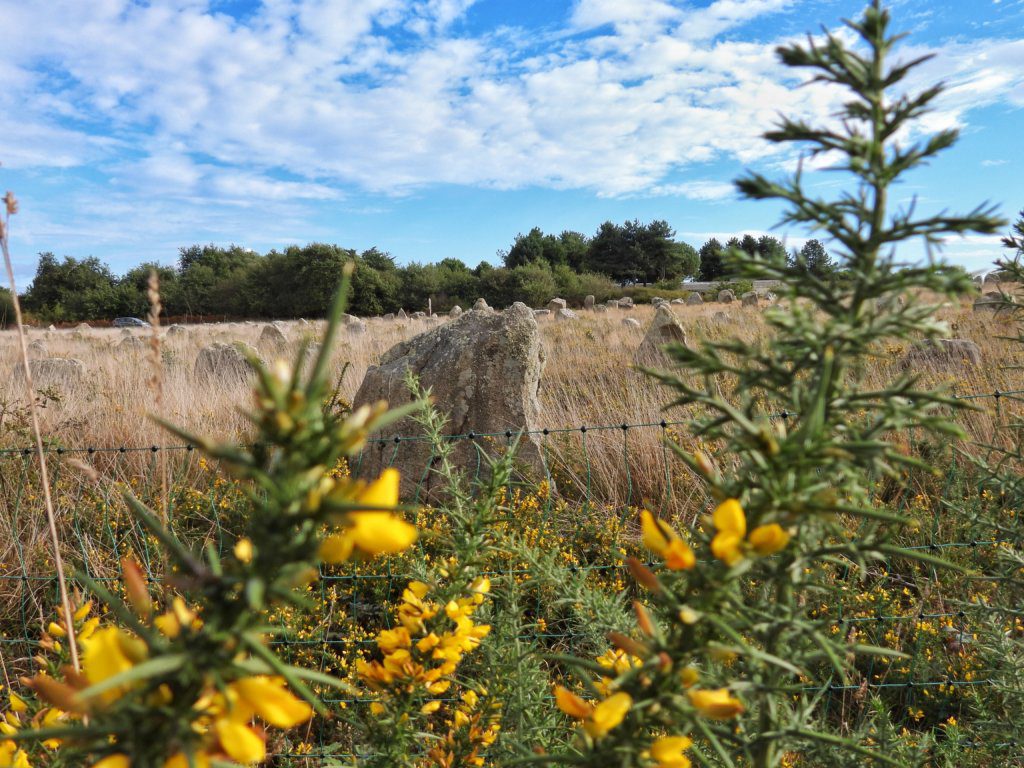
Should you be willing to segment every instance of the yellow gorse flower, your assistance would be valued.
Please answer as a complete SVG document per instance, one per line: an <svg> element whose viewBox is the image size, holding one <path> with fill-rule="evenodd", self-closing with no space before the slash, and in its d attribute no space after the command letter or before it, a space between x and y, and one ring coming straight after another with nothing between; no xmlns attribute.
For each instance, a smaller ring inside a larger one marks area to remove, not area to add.
<svg viewBox="0 0 1024 768"><path fill-rule="evenodd" d="M98 630L84 643L83 671L90 684L94 685L127 671L146 658L147 652L145 644L116 627L105 627ZM117 699L128 689L124 685L101 693L99 699L108 703Z"/></svg>
<svg viewBox="0 0 1024 768"><path fill-rule="evenodd" d="M731 566L737 563L744 558L747 544L757 555L766 556L777 553L787 546L791 537L779 524L773 523L759 526L753 530L747 539L747 522L745 514L738 500L734 499L725 499L713 512L712 521L716 531L711 543L712 554L718 559Z"/></svg>
<svg viewBox="0 0 1024 768"><path fill-rule="evenodd" d="M655 517L648 510L641 510L641 528L643 544L650 550L661 556L670 570L688 570L693 568L696 563L695 555L687 543L665 522Z"/></svg>
<svg viewBox="0 0 1024 768"><path fill-rule="evenodd" d="M326 538L321 544L320 556L325 562L334 564L345 562L356 552L369 556L401 552L413 544L417 537L416 528L391 512L380 509L352 511L348 516L349 527ZM400 478L399 472L391 467L381 473L380 477L363 490L356 498L358 502L381 508L398 506Z"/></svg>
<svg viewBox="0 0 1024 768"><path fill-rule="evenodd" d="M595 739L602 737L621 723L632 706L633 700L629 694L622 692L612 695L596 705L584 724L585 730Z"/></svg>
<svg viewBox="0 0 1024 768"><path fill-rule="evenodd" d="M614 694L595 705L581 698L562 686L555 686L554 691L556 706L564 713L575 719L584 721L584 729L595 739L601 738L621 723L632 706L633 701L631 696L623 692Z"/></svg>
<svg viewBox="0 0 1024 768"><path fill-rule="evenodd" d="M687 696L690 702L701 715L707 718L717 720L726 720L737 716L745 710L741 701L732 695L727 688L713 690L693 689L687 691Z"/></svg>
<svg viewBox="0 0 1024 768"><path fill-rule="evenodd" d="M657 762L657 768L691 768L691 760L683 753L692 746L692 739L685 736L664 736L652 743L649 756Z"/></svg>

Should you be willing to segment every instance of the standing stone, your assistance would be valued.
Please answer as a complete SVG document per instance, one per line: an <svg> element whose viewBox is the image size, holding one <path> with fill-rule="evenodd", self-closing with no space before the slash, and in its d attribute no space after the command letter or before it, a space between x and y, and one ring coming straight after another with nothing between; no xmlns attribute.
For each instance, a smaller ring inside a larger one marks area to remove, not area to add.
<svg viewBox="0 0 1024 768"><path fill-rule="evenodd" d="M584 309L589 310L593 310L595 306L595 295L587 295L584 300Z"/></svg>
<svg viewBox="0 0 1024 768"><path fill-rule="evenodd" d="M546 317L551 315L551 311L547 309L538 309L533 311L534 317Z"/></svg>
<svg viewBox="0 0 1024 768"><path fill-rule="evenodd" d="M28 344L27 347L28 354L30 358L36 358L36 359L49 357L48 347L44 341L37 339Z"/></svg>
<svg viewBox="0 0 1024 768"><path fill-rule="evenodd" d="M394 313L388 313L384 315L383 316L382 320L388 321L392 321L396 318Z"/></svg>
<svg viewBox="0 0 1024 768"><path fill-rule="evenodd" d="M411 316L414 319L421 319L427 317L426 312L422 311L414 311Z"/></svg>
<svg viewBox="0 0 1024 768"><path fill-rule="evenodd" d="M1003 299L1002 294L998 292L993 291L986 293L975 301L973 305L973 311L997 311L1002 308Z"/></svg>
<svg viewBox="0 0 1024 768"><path fill-rule="evenodd" d="M655 316L636 354L636 362L645 365L653 365L663 363L666 359L662 347L667 344L677 342L687 344L685 331L667 304L663 304L658 306Z"/></svg>
<svg viewBox="0 0 1024 768"><path fill-rule="evenodd" d="M259 342L261 346L280 348L287 345L287 339L281 328L277 324L265 325L259 337Z"/></svg>
<svg viewBox="0 0 1024 768"><path fill-rule="evenodd" d="M216 381L226 384L230 384L248 381L254 373L241 349L247 349L252 356L256 354L255 350L247 344L227 344L217 342L200 350L194 368L194 377L205 382Z"/></svg>
<svg viewBox="0 0 1024 768"><path fill-rule="evenodd" d="M575 320L579 317L572 310L565 308L560 308L555 313L555 320L566 321Z"/></svg>
<svg viewBox="0 0 1024 768"><path fill-rule="evenodd" d="M609 299L606 303L606 307L609 309L614 309L620 306L618 301L614 299Z"/></svg>
<svg viewBox="0 0 1024 768"><path fill-rule="evenodd" d="M484 298L478 298L474 304L473 309L475 311L486 311L491 309Z"/></svg>
<svg viewBox="0 0 1024 768"><path fill-rule="evenodd" d="M717 299L719 303L727 304L735 301L736 299L735 295L733 291L728 289L726 289L719 292Z"/></svg>
<svg viewBox="0 0 1024 768"><path fill-rule="evenodd" d="M673 305L684 305L686 304L686 300L682 298L675 298L671 300L670 304Z"/></svg>
<svg viewBox="0 0 1024 768"><path fill-rule="evenodd" d="M458 305L454 305L447 315L451 319L456 319L463 314L463 309Z"/></svg>
<svg viewBox="0 0 1024 768"><path fill-rule="evenodd" d="M756 292L750 291L742 294L741 298L742 306L747 307L759 307L759 298Z"/></svg>
<svg viewBox="0 0 1024 768"><path fill-rule="evenodd" d="M40 359L31 359L28 363L35 389L54 387L71 390L80 385L84 377L85 369L84 364L78 359L49 357ZM24 367L20 362L15 366L12 379L19 384L24 385Z"/></svg>
<svg viewBox="0 0 1024 768"><path fill-rule="evenodd" d="M404 310L400 308L396 314L396 320L403 322L407 321L408 317Z"/></svg>
<svg viewBox="0 0 1024 768"><path fill-rule="evenodd" d="M129 329L125 328L121 330L120 336L124 339L133 337L132 333Z"/></svg>
<svg viewBox="0 0 1024 768"><path fill-rule="evenodd" d="M622 297L618 300L618 304L620 308L625 309L634 309L634 302L631 296L625 296L627 297Z"/></svg>
<svg viewBox="0 0 1024 768"><path fill-rule="evenodd" d="M981 349L977 343L964 339L939 339L937 340L926 340L914 346L904 358L904 365L915 367L937 367L946 368L957 365L979 367L982 363L982 354Z"/></svg>
<svg viewBox="0 0 1024 768"><path fill-rule="evenodd" d="M167 328L167 336L172 337L183 337L187 335L187 330L184 325L177 324L173 324Z"/></svg>
<svg viewBox="0 0 1024 768"><path fill-rule="evenodd" d="M498 433L499 439L457 440L453 461L456 466L477 467L477 448L489 453L506 445L505 431L536 430L540 407L537 397L545 359L534 312L518 301L502 313L471 312L457 322L440 325L395 346L382 357L379 365L370 367L353 400L353 409L385 399L396 407L412 399L403 381L408 370L416 374L423 386L431 389L434 404L448 420L445 431L458 435ZM427 469L436 460L429 442L422 439L422 429L408 417L386 427L367 446L359 460L353 462L362 477L375 478L382 469L393 464L401 471L403 492L407 498L421 481L427 494L439 484L436 476ZM516 462L541 477L545 474L540 445L535 435L522 436ZM416 439L394 441L396 436ZM480 462L481 471L486 471L486 462Z"/></svg>
<svg viewBox="0 0 1024 768"><path fill-rule="evenodd" d="M48 326L47 330L51 332L56 331L58 330L56 326L52 324Z"/></svg>
<svg viewBox="0 0 1024 768"><path fill-rule="evenodd" d="M367 328L366 324L363 320L356 319L355 322L351 322L346 325L346 327L349 333L354 335L358 335L366 332Z"/></svg>
<svg viewBox="0 0 1024 768"><path fill-rule="evenodd" d="M640 329L642 325L638 319L632 318L624 318L621 322L624 327Z"/></svg>
<svg viewBox="0 0 1024 768"><path fill-rule="evenodd" d="M906 298L901 294L892 294L881 297L877 302L877 308L879 312L888 313L893 313L903 308L906 304Z"/></svg>
<svg viewBox="0 0 1024 768"><path fill-rule="evenodd" d="M603 304L599 304L594 307L595 311L599 312L600 313L606 312L608 311L608 307Z"/></svg>
<svg viewBox="0 0 1024 768"><path fill-rule="evenodd" d="M82 332L91 330L91 326L87 323L83 322L76 326L76 330Z"/></svg>
<svg viewBox="0 0 1024 768"><path fill-rule="evenodd" d="M567 304L566 300L559 298L554 298L548 302L547 307L548 310L556 314L559 310L567 308Z"/></svg>
<svg viewBox="0 0 1024 768"><path fill-rule="evenodd" d="M129 336L121 341L117 346L117 350L122 352L139 353L143 352L148 348L148 344L141 338L133 336Z"/></svg>

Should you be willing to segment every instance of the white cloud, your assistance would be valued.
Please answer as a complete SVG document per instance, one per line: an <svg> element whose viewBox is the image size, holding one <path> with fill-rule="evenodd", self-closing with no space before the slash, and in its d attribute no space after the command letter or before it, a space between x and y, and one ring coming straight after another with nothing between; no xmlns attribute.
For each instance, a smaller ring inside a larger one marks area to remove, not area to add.
<svg viewBox="0 0 1024 768"><path fill-rule="evenodd" d="M472 11L473 0L266 0L243 21L213 11L201 0L161 0L143 5L127 0L0 0L0 26L9 32L0 69L0 120L5 164L20 168L89 166L104 169L122 190L236 205L243 196L295 201L332 199L350 186L396 195L435 182L509 189L528 185L588 189L605 196L672 193L699 200L724 199L732 186L703 179L679 181L690 165L722 159L782 164L792 157L759 138L780 111L821 119L838 107L837 95L819 87L795 88L794 74L776 62L774 44L722 38L750 21L789 10L792 0L716 0L702 9L682 0L577 0L567 24L538 51L531 34L466 34L457 22ZM952 85L928 127L963 125L969 110L996 102L1024 107L1024 40L979 40L947 44L919 78L949 77Z"/></svg>

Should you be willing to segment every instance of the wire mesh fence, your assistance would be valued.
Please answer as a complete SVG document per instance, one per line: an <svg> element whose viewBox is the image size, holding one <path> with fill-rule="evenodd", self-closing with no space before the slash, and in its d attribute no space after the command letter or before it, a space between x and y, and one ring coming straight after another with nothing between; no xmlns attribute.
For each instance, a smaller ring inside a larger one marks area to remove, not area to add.
<svg viewBox="0 0 1024 768"><path fill-rule="evenodd" d="M665 438L685 436L688 422L654 419L644 422L542 428L522 433L537 440L544 458L544 475L505 489L511 524L531 527L533 541L555 545L573 572L583 571L614 591L627 588L626 553L636 549L636 511L642 507L691 527L708 504L692 474L674 458ZM167 518L179 536L197 546L211 544L221 552L230 547L248 501L240 488L190 445L76 446L49 445L46 449L53 461L52 486L67 561L98 582L118 583L120 556L132 553L155 583L164 577L158 546L126 509L121 495L128 490L156 509L161 504L161 474L167 471ZM868 689L883 694L912 713L941 701L953 716L962 693L995 685L987 670L960 662L957 650L971 643L981 623L1005 620L1005 610L996 604L966 599L962 591L946 596L944 582L935 568L924 578L932 584L926 600L902 563L887 561L868 574L868 584L849 584L849 600L808 609L824 632L855 634L875 646L899 645L910 657L899 664L874 659L865 663L859 683L830 685L824 707L840 712ZM57 603L57 587L41 511L37 456L30 447L0 448L0 650L11 674L31 674L35 649ZM421 550L377 563L325 568L314 588L319 615L284 622L289 630L273 643L286 660L342 676L354 658L372 646L375 629L389 626L388 605L412 576L411 559L424 554ZM906 548L969 559L989 559L1003 546L1020 544L1013 534L960 520L949 525L951 510L938 499L979 494L967 486L955 445L931 446L930 462L944 469L936 498L919 499L906 490L881 500L896 511L913 513L922 524L901 543ZM1024 390L963 394L959 398L985 408L1001 429L1015 426L1023 410ZM477 478L486 471L488 455L511 447L521 434L511 429L499 433L447 435L444 439L472 443L476 459L463 469ZM553 648L576 651L578 626L540 620L529 625L529 637ZM386 463L406 466L403 450L428 438L409 435L373 441L367 449L386 453ZM621 462L616 494L606 491L601 461L614 454ZM429 504L431 498L421 492L430 462L413 470L419 475L410 502ZM515 578L526 573L523 565L511 561L490 576ZM336 706L361 706L367 702L358 697L330 694L325 699ZM304 759L329 753L326 737L309 735L319 746L302 751ZM945 675L935 675L934 653L949 653ZM800 415L782 411L771 418L794 423ZM348 468L359 476L362 456ZM542 618L544 605L532 608Z"/></svg>

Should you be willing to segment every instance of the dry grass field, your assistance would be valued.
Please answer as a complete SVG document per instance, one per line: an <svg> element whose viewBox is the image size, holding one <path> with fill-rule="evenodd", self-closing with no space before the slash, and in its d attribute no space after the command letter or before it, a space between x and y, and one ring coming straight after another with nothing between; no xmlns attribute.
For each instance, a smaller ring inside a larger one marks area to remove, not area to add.
<svg viewBox="0 0 1024 768"><path fill-rule="evenodd" d="M686 420L686 413L663 413L668 393L635 368L634 356L654 313L650 306L638 306L632 310L580 313L578 320L565 322L541 316L539 323L547 358L540 394L542 428L557 429ZM70 448L142 446L175 442L147 417L157 409L151 384L154 360L148 346L121 347L126 332L116 329L30 331L31 340L41 339L49 356L77 358L85 367L84 383L75 387L42 387L44 432L53 444ZM247 423L241 412L250 397L246 383L200 380L192 372L200 349L215 342L246 342L267 358L292 358L302 337L318 337L323 323L281 323L289 342L284 350L259 344L264 323L234 323L192 326L178 337L161 333L161 353L164 381L162 416L199 435L247 440ZM614 504L661 496L664 490L665 457L659 429L632 430L628 439L628 462L623 461L623 436L619 430L589 430L582 462L579 434L550 435L545 441L562 480L589 487L595 499ZM1007 315L972 311L969 299L958 306L946 305L937 315L950 326L950 336L977 342L982 354L982 365L951 363L914 366L927 382L945 384L958 395L1020 389L1024 380L1011 366L1024 364L1020 345L1009 341L1015 325ZM349 364L338 389L342 398L351 400L368 368L395 344L435 326L426 320L390 321L370 317L365 334L342 333L333 358L336 379ZM762 310L732 305L672 306L691 342L732 337L753 343L767 332ZM24 426L24 393L14 374L18 348L14 331L0 332L0 339L0 447L18 447L30 443ZM865 380L869 387L890 380L904 370L905 347L881 348ZM997 430L989 412L979 411L960 416L972 438L987 442ZM641 328L629 327L622 322L627 316L640 320ZM673 437L686 439L683 426L673 429ZM582 464L589 466L588 478L580 477ZM148 339L147 331L133 330L131 334Z"/></svg>

